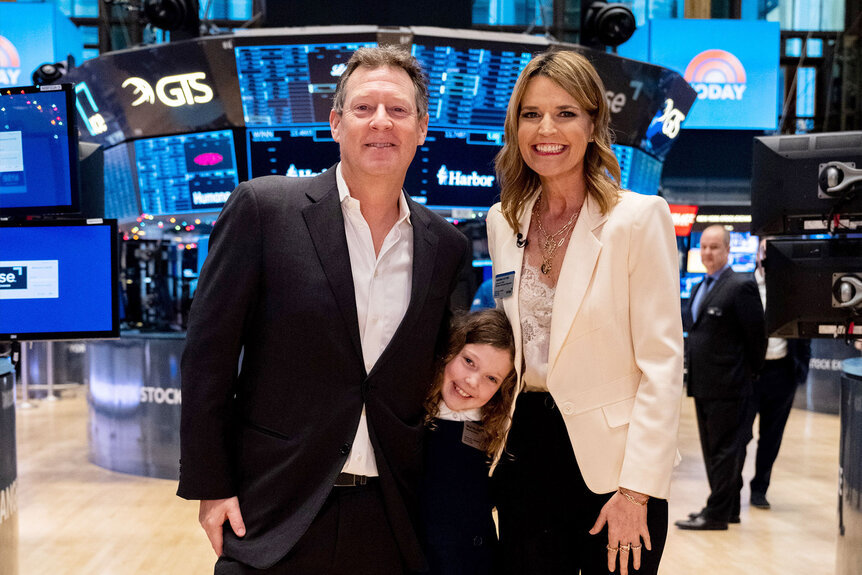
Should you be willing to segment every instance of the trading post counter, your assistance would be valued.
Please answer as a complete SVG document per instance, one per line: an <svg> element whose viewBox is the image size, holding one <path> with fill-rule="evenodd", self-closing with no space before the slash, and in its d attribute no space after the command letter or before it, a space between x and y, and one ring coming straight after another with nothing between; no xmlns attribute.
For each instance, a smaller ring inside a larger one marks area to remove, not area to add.
<svg viewBox="0 0 862 575"><path fill-rule="evenodd" d="M840 575L857 575L862 572L862 358L857 358L845 360L841 384L839 469L839 531L836 564L836 573Z"/></svg>
<svg viewBox="0 0 862 575"><path fill-rule="evenodd" d="M185 344L185 333L151 333L123 332L120 339L88 342L89 388L89 458L91 462L110 470L142 476L177 480L179 467L179 440L181 397L180 360Z"/></svg>

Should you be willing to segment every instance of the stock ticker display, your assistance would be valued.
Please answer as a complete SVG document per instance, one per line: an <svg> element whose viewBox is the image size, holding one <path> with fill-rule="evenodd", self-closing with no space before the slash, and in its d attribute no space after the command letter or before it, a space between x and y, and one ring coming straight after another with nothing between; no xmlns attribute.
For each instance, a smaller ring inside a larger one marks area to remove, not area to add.
<svg viewBox="0 0 862 575"><path fill-rule="evenodd" d="M136 165L142 212L154 215L161 215L208 211L219 211L232 191L238 185L233 136L231 130L218 131L139 140L135 142Z"/></svg>
<svg viewBox="0 0 862 575"><path fill-rule="evenodd" d="M130 144L121 144L104 150L105 217L121 219L137 217L140 213L135 191L134 175L130 153Z"/></svg>
<svg viewBox="0 0 862 575"><path fill-rule="evenodd" d="M413 44L412 52L428 75L429 87L429 122L431 126L448 127L483 127L502 130L509 98L519 74L531 59L531 53L524 51L501 50L422 44Z"/></svg>
<svg viewBox="0 0 862 575"><path fill-rule="evenodd" d="M376 43L347 43L343 44L308 44L253 46L235 47L237 71L246 127L288 126L294 124L323 123L327 124L337 83L352 53L359 47L376 45Z"/></svg>

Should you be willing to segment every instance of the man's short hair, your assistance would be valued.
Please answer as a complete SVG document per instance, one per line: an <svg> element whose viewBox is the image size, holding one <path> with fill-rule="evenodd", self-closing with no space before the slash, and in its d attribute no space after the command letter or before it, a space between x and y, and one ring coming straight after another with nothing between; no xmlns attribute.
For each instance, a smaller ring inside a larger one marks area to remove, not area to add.
<svg viewBox="0 0 862 575"><path fill-rule="evenodd" d="M428 91L425 77L418 61L406 49L391 45L374 47L362 47L356 50L347 63L347 67L339 80L333 101L333 109L337 114L342 115L346 95L345 90L348 79L357 68L361 66L370 69L389 67L404 70L413 83L415 95L415 103L419 120L427 115L428 105Z"/></svg>
<svg viewBox="0 0 862 575"><path fill-rule="evenodd" d="M710 229L716 229L722 231L722 240L725 247L729 248L731 241L731 235L729 230L725 226L718 224L713 224L704 229L704 232Z"/></svg>

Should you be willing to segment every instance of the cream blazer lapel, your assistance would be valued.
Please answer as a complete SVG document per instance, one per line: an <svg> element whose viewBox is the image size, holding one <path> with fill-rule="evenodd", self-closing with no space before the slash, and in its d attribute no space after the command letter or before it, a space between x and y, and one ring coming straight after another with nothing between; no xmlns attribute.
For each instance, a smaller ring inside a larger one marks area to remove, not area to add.
<svg viewBox="0 0 862 575"><path fill-rule="evenodd" d="M505 230L495 230L496 238L507 238L497 244L497 253L491 254L494 268L494 274L506 273L511 271L515 272L513 292L511 296L500 300L503 308L510 321L516 346L515 364L519 379L522 374L522 359L523 355L521 327L519 309L519 293L525 248L518 247L516 234L512 232L502 215L497 221L498 226L505 226ZM519 229L525 238L530 226L533 206L538 197L538 192L525 204L523 213L519 219Z"/></svg>
<svg viewBox="0 0 862 575"><path fill-rule="evenodd" d="M597 203L588 195L570 239L562 265L555 292L549 341L548 372L550 376L565 340L569 333L584 299L602 248L602 243L596 235L596 230L602 226L607 219L607 214L602 214Z"/></svg>

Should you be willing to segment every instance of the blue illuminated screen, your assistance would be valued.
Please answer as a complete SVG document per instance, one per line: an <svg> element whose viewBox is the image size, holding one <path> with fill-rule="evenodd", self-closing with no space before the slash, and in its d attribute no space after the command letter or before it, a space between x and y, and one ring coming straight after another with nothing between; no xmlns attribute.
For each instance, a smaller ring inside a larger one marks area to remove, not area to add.
<svg viewBox="0 0 862 575"><path fill-rule="evenodd" d="M137 140L135 144L135 160L142 213L154 215L165 215L186 213L219 211L238 182L233 135L229 130Z"/></svg>
<svg viewBox="0 0 862 575"><path fill-rule="evenodd" d="M116 222L108 219L105 223L91 225L0 225L0 340L18 337L25 339L58 339L78 337L108 337L116 334L118 329L115 306L116 258Z"/></svg>
<svg viewBox="0 0 862 575"><path fill-rule="evenodd" d="M776 129L778 109L780 35L779 23L763 21L674 19L650 21L649 61L679 72L699 94L685 121L684 128Z"/></svg>
<svg viewBox="0 0 862 575"><path fill-rule="evenodd" d="M639 149L621 145L613 145L612 147L621 168L621 180L620 185L624 189L647 195L653 195L657 194L660 183L663 162Z"/></svg>
<svg viewBox="0 0 862 575"><path fill-rule="evenodd" d="M67 90L45 91L29 89L0 90L0 211L10 210L34 214L69 211L77 208L77 149L72 147L75 141L74 124L70 124L67 103Z"/></svg>
<svg viewBox="0 0 862 575"><path fill-rule="evenodd" d="M375 46L376 42L357 43L276 45L260 46L240 46L235 48L239 84L246 127L282 126L313 123L328 124L332 101L339 78L346 68L347 61L358 47Z"/></svg>

